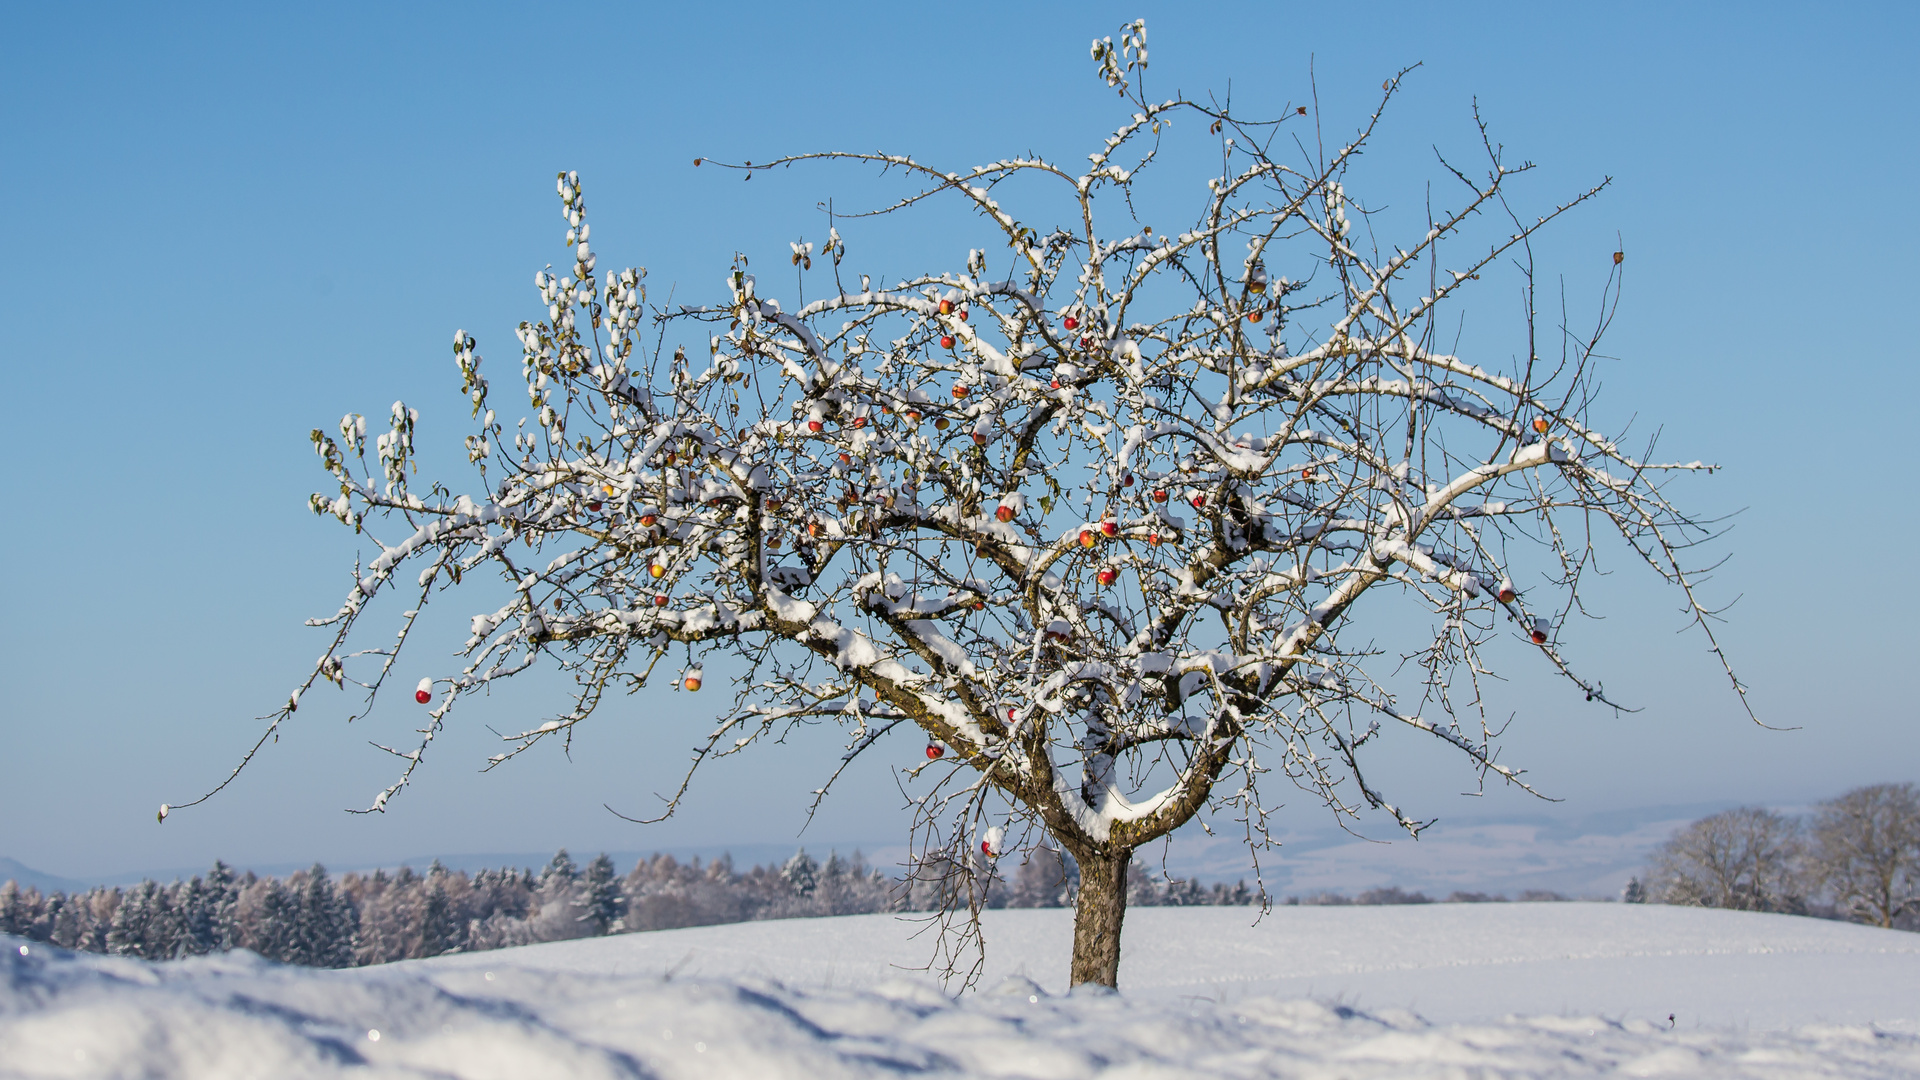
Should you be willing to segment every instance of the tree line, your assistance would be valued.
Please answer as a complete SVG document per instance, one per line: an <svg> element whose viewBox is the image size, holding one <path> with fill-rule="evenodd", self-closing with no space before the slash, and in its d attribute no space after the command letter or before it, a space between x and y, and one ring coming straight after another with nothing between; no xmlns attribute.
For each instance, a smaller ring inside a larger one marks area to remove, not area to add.
<svg viewBox="0 0 1920 1080"><path fill-rule="evenodd" d="M1627 886L1625 900L1824 916L1907 930L1920 930L1920 792L1911 782L1864 786L1816 805L1807 816L1789 815L1758 807L1741 807L1694 821L1656 850L1643 881L1637 877Z"/></svg>
<svg viewBox="0 0 1920 1080"><path fill-rule="evenodd" d="M485 869L471 875L434 863L422 874L408 867L332 877L320 863L282 879L236 871L221 862L190 880L44 894L11 881L0 886L0 932L75 950L167 960L244 947L279 962L336 968L613 934L779 918L937 910L982 864L923 865L900 879L867 865L859 853L818 860L801 850L783 864L736 869L730 857L683 862L663 853L641 860L622 877L604 852L580 868L563 848L542 870ZM1036 848L1004 875L986 869L984 907L1039 908L1072 905L1079 879L1072 860L1053 848ZM1261 898L1244 883L1207 885L1152 875L1136 863L1129 876L1129 903L1139 906L1253 904Z"/></svg>

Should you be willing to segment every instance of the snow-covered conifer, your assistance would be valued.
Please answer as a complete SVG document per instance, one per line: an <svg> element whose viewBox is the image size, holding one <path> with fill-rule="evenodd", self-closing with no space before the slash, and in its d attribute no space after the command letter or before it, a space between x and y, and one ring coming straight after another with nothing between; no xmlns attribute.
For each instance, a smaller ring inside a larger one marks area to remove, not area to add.
<svg viewBox="0 0 1920 1080"><path fill-rule="evenodd" d="M0 934L22 935L31 921L29 908L16 881L10 879L0 884Z"/></svg>
<svg viewBox="0 0 1920 1080"><path fill-rule="evenodd" d="M155 882L146 880L129 889L115 911L107 937L107 949L111 954L150 958L162 958L157 954L164 928L161 906L165 903L163 892Z"/></svg>
<svg viewBox="0 0 1920 1080"><path fill-rule="evenodd" d="M408 954L414 957L428 957L441 955L459 949L463 940L462 925L450 902L441 875L430 875L426 878L418 908L418 919L415 929L414 943Z"/></svg>
<svg viewBox="0 0 1920 1080"><path fill-rule="evenodd" d="M801 848L782 866L781 875L791 892L798 896L804 897L811 896L817 887L819 864Z"/></svg>
<svg viewBox="0 0 1920 1080"><path fill-rule="evenodd" d="M337 968L350 966L353 962L356 925L356 912L340 894L324 867L318 861L307 871L300 897L300 913L301 962L311 966Z"/></svg>
<svg viewBox="0 0 1920 1080"><path fill-rule="evenodd" d="M602 853L588 863L581 882L581 901L584 919L595 935L610 933L621 916L623 905L619 884L612 861L608 855Z"/></svg>
<svg viewBox="0 0 1920 1080"><path fill-rule="evenodd" d="M556 879L564 883L570 884L576 879L578 872L577 866L565 848L560 848L541 872L540 883L543 888Z"/></svg>

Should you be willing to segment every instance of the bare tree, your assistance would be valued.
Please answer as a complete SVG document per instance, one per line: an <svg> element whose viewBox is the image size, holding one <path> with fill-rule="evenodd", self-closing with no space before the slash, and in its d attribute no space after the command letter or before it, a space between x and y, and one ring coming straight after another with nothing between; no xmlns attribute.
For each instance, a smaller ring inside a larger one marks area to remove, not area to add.
<svg viewBox="0 0 1920 1080"><path fill-rule="evenodd" d="M336 615L327 652L268 723L253 757L319 680L364 688L368 703L395 674L421 607L488 569L505 585L501 602L475 613L460 667L422 679L414 693L431 709L398 779L367 807L379 811L405 785L461 700L545 661L578 680L570 706L510 736L495 765L546 739L564 740L612 694L660 686L695 692L718 656L737 691L688 769L809 725L837 725L848 765L916 728L928 744L901 773L922 861L964 877L951 893L963 918L977 909L994 860L1040 833L1072 855L1080 871L1071 982L1116 983L1130 855L1210 809L1260 849L1268 839L1262 780L1275 771L1345 816L1378 807L1415 835L1425 825L1367 782L1361 763L1387 722L1458 754L1482 777L1523 786L1519 771L1497 761L1481 692L1496 653L1516 648L1565 676L1588 701L1613 704L1561 651L1560 634L1607 534L1680 589L1693 622L1713 636L1680 551L1710 534L1667 500L1663 479L1709 466L1658 463L1599 431L1592 419L1597 347L1617 303L1622 253L1614 252L1592 326L1536 334L1531 237L1598 187L1536 217L1509 208L1515 165L1484 134L1477 165L1441 163L1452 194L1434 193L1405 247L1375 239L1376 211L1346 187L1400 76L1383 83L1380 106L1351 137L1330 143L1305 105L1259 121L1218 100L1148 99L1144 23L1092 47L1097 69L1130 113L1080 169L1028 155L952 172L900 154L822 153L718 167L751 175L812 161L874 168L905 183L886 215L949 199L995 238L957 268L887 284L842 275L847 218L828 218L824 241L791 244L796 300L782 304L737 255L720 304L667 306L650 301L643 268L600 272L578 174L558 176L572 266L536 274L543 314L519 327L529 419L497 417L475 337L456 332L454 354L479 427L465 445L481 477L473 495L413 484L417 411L397 402L372 444L360 415L311 440L338 486L311 503L379 544ZM1516 274L1523 288L1513 361L1472 360L1441 348L1453 304L1488 271ZM1189 189L1198 209L1176 228L1142 219L1168 200L1142 186L1157 155L1194 145L1213 177ZM391 591L408 594L394 639L352 651L368 605ZM1375 636L1411 628L1419 637L1395 656Z"/></svg>
<svg viewBox="0 0 1920 1080"><path fill-rule="evenodd" d="M1752 911L1804 912L1807 883L1803 869L1805 850L1803 831L1798 820L1763 808L1745 807L1709 816L1684 828L1655 851L1645 886L1648 895L1657 902Z"/></svg>
<svg viewBox="0 0 1920 1080"><path fill-rule="evenodd" d="M1812 869L1841 910L1879 926L1892 927L1903 914L1920 909L1920 794L1911 783L1889 783L1859 788L1817 806L1810 825Z"/></svg>

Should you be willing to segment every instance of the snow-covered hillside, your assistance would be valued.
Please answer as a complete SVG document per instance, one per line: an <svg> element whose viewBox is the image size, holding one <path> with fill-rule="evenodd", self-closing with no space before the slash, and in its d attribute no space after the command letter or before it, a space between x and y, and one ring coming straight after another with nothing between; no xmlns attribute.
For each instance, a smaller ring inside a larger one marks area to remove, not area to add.
<svg viewBox="0 0 1920 1080"><path fill-rule="evenodd" d="M990 955L981 991L952 1001L914 968L931 954L920 925L886 916L768 922L601 938L344 971L278 968L244 954L165 964L73 954L7 938L0 1003L0 1077L790 1077L875 1076L1166 1077L1583 1076L1920 1077L1920 936L1782 916L1596 903L1278 909L1251 929L1245 909L1142 909L1129 914L1121 995L1061 994L1071 917L1067 911L1005 911L988 916Z"/></svg>

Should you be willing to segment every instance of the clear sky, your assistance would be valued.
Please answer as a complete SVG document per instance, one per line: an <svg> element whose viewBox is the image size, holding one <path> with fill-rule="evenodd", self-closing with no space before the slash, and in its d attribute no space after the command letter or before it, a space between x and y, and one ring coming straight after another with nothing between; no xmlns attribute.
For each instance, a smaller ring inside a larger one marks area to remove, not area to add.
<svg viewBox="0 0 1920 1080"><path fill-rule="evenodd" d="M642 830L601 809L644 810L674 776L713 702L666 693L599 715L568 757L549 749L480 776L493 736L543 708L537 683L461 712L419 781L384 815L348 816L390 778L393 761L367 744L400 739L417 716L398 700L350 729L324 697L221 799L156 827L153 808L215 784L323 645L302 619L334 611L349 580L356 538L304 506L323 479L305 433L402 398L423 412L421 440L445 479L466 481L446 452L468 429L448 345L455 327L477 334L499 386L518 368L511 327L534 314L533 271L563 257L554 171L582 173L603 265L647 265L655 295L712 296L735 249L774 263L792 238L825 232L815 203L871 195L872 178L824 169L763 176L749 185L690 165L696 155L747 160L818 148L901 150L952 168L1026 151L1079 160L1121 116L1087 61L1087 42L1137 14L1150 21L1153 93L1227 91L1252 109L1312 99L1332 132L1358 124L1388 74L1420 62L1385 126L1374 178L1405 195L1439 174L1431 149L1470 150L1475 100L1509 151L1541 166L1524 190L1537 210L1611 175L1611 189L1551 233L1541 262L1578 289L1621 240L1630 258L1601 414L1663 429L1668 455L1727 466L1683 493L1703 513L1739 513L1709 595L1732 600L1724 639L1773 733L1747 723L1696 635L1678 635L1677 600L1625 565L1594 592L1607 619L1575 630L1570 648L1642 713L1616 718L1526 671L1507 755L1574 813L1713 801L1798 802L1920 772L1909 664L1914 645L1913 335L1901 320L1915 302L1915 9L1909 5L1265 4L690 5L8 5L0 11L0 345L8 407L0 447L8 478L0 536L0 853L57 874L319 858L342 867L425 853L787 843L838 745L833 736L712 771L681 822ZM883 754L830 801L805 843L899 842L906 822ZM1464 800L1456 762L1413 755L1390 770L1416 813L1533 813L1522 796ZM876 230L848 259L879 277L961 261L969 236ZM1512 313L1485 297L1489 323Z"/></svg>

